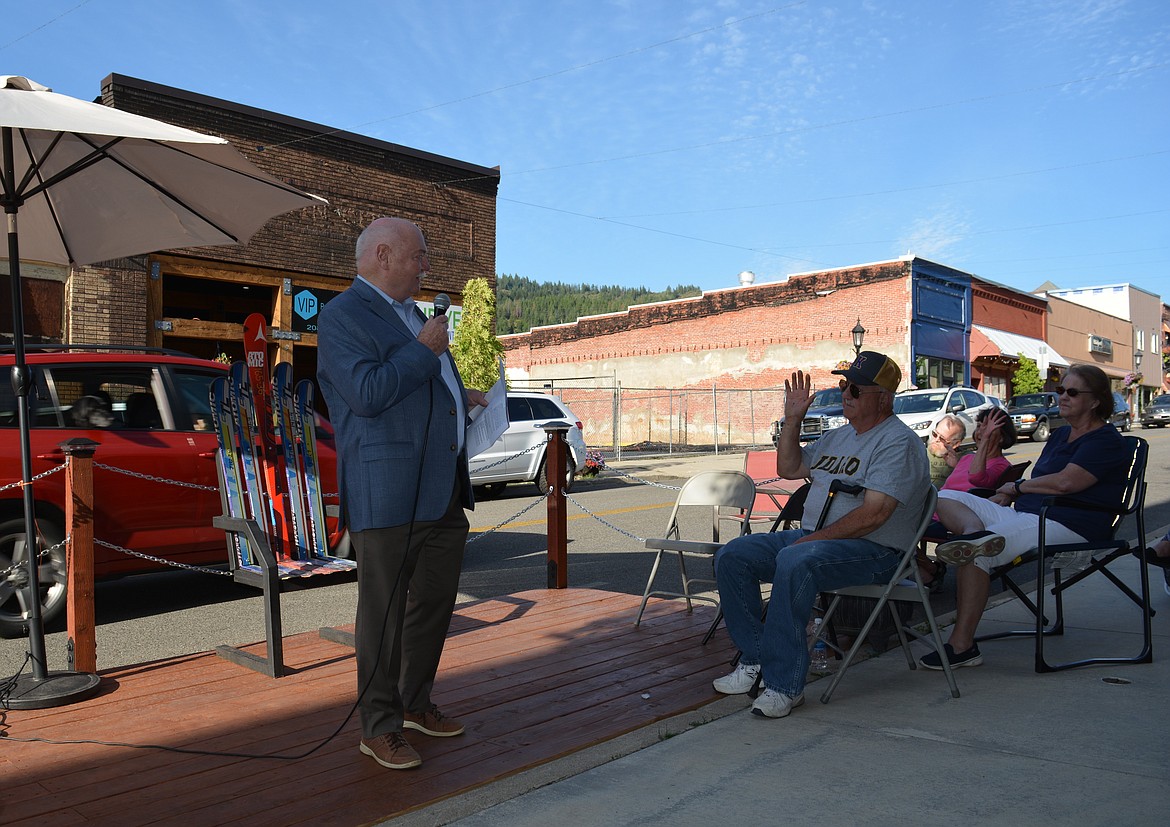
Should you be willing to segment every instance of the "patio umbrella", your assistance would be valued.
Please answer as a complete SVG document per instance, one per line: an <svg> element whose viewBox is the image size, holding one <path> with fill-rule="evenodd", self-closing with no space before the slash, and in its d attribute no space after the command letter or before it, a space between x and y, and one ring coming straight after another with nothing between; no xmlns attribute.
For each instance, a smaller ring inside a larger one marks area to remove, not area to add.
<svg viewBox="0 0 1170 827"><path fill-rule="evenodd" d="M53 706L96 691L96 676L46 672L40 606L29 443L28 394L31 381L27 367L20 285L20 259L62 264L85 264L165 249L244 243L273 216L298 208L326 202L286 184L256 168L225 140L112 108L53 93L49 88L21 76L0 75L0 198L7 220L9 270L11 277L15 358L11 381L17 400L21 448L28 577L32 596L29 607L30 646L33 663L32 684L11 697L25 696L24 706Z"/></svg>

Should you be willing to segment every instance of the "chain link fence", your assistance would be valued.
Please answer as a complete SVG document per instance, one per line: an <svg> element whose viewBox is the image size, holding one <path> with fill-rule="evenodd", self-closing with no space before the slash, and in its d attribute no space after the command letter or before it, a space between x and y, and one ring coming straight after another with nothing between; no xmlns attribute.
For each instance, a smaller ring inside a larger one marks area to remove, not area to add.
<svg viewBox="0 0 1170 827"><path fill-rule="evenodd" d="M639 456L688 452L714 452L772 446L772 423L783 415L784 388L743 389L739 388L645 388L625 387L607 377L553 380L511 380L512 390L540 391L558 395L581 420L587 445L620 460L625 452L636 452Z"/></svg>

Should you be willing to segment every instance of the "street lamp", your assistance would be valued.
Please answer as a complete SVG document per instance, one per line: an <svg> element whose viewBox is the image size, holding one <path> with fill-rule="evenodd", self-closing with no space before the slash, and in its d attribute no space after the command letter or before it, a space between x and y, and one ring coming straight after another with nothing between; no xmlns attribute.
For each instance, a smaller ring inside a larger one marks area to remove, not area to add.
<svg viewBox="0 0 1170 827"><path fill-rule="evenodd" d="M859 355L863 342L866 331L866 329L861 325L859 317L857 323L853 328L851 332L852 333L853 345L855 352L855 358Z"/></svg>
<svg viewBox="0 0 1170 827"><path fill-rule="evenodd" d="M1134 354L1134 380L1135 378L1133 413L1135 415L1140 414L1141 406L1141 385L1137 378L1140 376L1140 367L1142 360L1142 351L1135 349Z"/></svg>

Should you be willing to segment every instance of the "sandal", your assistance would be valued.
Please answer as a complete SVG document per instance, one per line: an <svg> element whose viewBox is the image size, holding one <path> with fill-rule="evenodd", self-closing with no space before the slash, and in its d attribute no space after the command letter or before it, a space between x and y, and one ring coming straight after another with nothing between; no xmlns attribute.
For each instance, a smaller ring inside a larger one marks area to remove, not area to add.
<svg viewBox="0 0 1170 827"><path fill-rule="evenodd" d="M941 589L946 575L947 569L946 563L941 560L928 560L919 562L924 569L923 562L930 564L931 580L922 582L924 587L931 594L935 593Z"/></svg>

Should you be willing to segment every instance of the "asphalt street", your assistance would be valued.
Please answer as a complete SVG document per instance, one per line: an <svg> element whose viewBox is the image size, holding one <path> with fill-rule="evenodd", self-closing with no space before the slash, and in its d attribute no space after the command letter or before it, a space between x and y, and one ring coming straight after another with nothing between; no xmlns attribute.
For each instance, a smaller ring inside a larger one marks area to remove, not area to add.
<svg viewBox="0 0 1170 827"><path fill-rule="evenodd" d="M234 583L225 575L174 571L99 583L96 588L98 663L100 669L213 649L218 645L247 643L264 639L262 608L257 591ZM579 479L568 503L569 586L641 594L651 563L641 539L661 535L681 481L702 469L742 467L742 453L641 458L628 454L595 479ZM473 532L466 551L460 602L546 587L546 507L532 484L509 486L499 498L479 503L470 517ZM357 586L352 582L333 582L288 592L282 596L282 615L285 635L327 626L353 623ZM1137 431L1151 443L1146 504L1146 534L1165 529L1170 522L1170 430ZM13 675L22 665L28 648L26 639L0 639L0 675ZM52 627L46 637L49 670L66 668L63 623ZM1006 454L1014 462L1037 459L1043 445L1023 442Z"/></svg>

